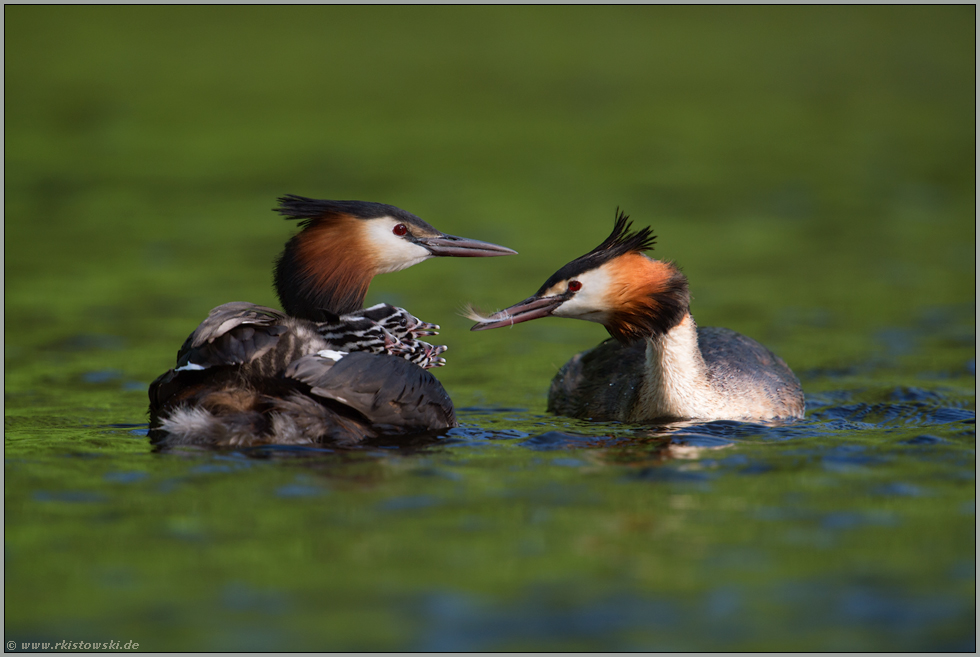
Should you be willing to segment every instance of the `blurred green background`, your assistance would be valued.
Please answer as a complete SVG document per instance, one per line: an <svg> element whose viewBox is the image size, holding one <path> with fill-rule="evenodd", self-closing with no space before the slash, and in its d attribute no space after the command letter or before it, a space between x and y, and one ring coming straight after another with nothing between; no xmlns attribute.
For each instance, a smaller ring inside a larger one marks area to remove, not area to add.
<svg viewBox="0 0 980 657"><path fill-rule="evenodd" d="M597 245L608 233L617 205L660 235L656 255L677 261L691 278L695 316L702 325L724 324L770 342L791 364L822 365L868 351L869 343L831 335L764 335L781 313L798 325L817 312L853 336L865 329L908 322L918 305L970 302L974 296L974 40L973 7L287 7L18 7L6 7L6 302L8 342L19 345L48 342L76 323L153 347L134 375L147 380L170 364L173 350L211 307L232 299L277 305L270 285L272 260L294 228L269 211L281 193L387 202L408 209L446 231L511 245L521 256L481 261L437 261L376 280L369 301L392 300L445 327L451 364L441 374L449 388L503 352L542 335L583 349L605 336L601 327L552 319L510 331L469 335L457 311L465 301L498 308L526 297L559 266ZM554 369L530 371L538 390ZM565 359L570 347L564 343L553 355Z"/></svg>
<svg viewBox="0 0 980 657"><path fill-rule="evenodd" d="M945 372L958 406L974 408L975 310L975 7L671 7L647 6L590 7L131 7L5 6L5 441L7 474L7 627L50 631L52 618L115 617L118 600L176 600L156 646L250 647L199 628L181 600L208 578L194 571L194 558L239 573L261 568L282 535L324 520L253 498L257 480L116 502L112 468L150 473L147 482L180 475L180 461L148 458L147 442L107 435L105 425L146 422L146 384L173 364L177 347L213 306L235 300L278 306L271 285L272 261L295 228L270 211L281 194L391 202L445 231L508 245L520 256L476 260L442 259L375 279L367 302L389 301L442 326L449 364L436 372L458 406L527 408L510 427L541 421L548 381L569 356L607 337L600 325L551 319L475 334L458 312L466 301L491 310L524 299L562 264L594 247L609 233L617 206L659 235L655 256L675 260L689 277L698 324L728 326L766 343L801 375L807 395L923 384L921 371ZM693 497L715 510L701 517L675 499L680 538L653 554L632 532L664 497L632 497L611 492L617 526L630 540L574 558L548 552L558 580L568 570L603 574L610 560L639 559L648 575L666 554L679 563L671 588L701 590L699 554L683 535L714 545L741 533L721 496ZM425 548L433 538L409 523L375 534L355 518L377 498L347 492L350 518L335 540L352 553L332 566L345 592L374 589L351 531L390 557L405 545L418 570L389 561L383 572L410 582L439 581L447 566ZM524 561L501 572L488 567L528 519L499 501L467 511L506 529L474 547L466 564L448 567L461 590L516 590L538 572ZM134 559L133 590L107 585L88 603L90 576L114 581L97 531L41 492L63 485L108 496L91 513L119 521L117 560ZM407 645L368 596L351 616L331 615L343 642L287 645L398 649ZM517 467L544 481L569 483L577 471L555 467L537 475L527 456L511 452L465 473L476 498ZM899 573L925 558L921 542L949 522L936 497L903 528L906 551L892 556ZM303 586L322 556L293 547L261 585ZM873 649L891 645L845 632L829 643L694 643L703 647ZM829 560L850 563L848 556L799 554L794 543L774 579L804 569L819 581ZM201 553L169 548L164 536L223 536ZM386 460L383 495L420 490ZM755 488L749 508L800 484L786 477ZM570 514L551 537L563 545L594 545L564 538L584 521ZM865 565L893 539L849 544ZM969 515L959 521L955 553L968 556ZM40 581L61 590L56 598L24 593ZM102 456L101 467L61 459L76 454ZM228 546L254 538L255 544L225 561ZM538 648L609 647L544 642ZM371 643L372 627L384 627L384 642ZM125 628L148 628L142 615ZM262 469L277 485L285 474Z"/></svg>

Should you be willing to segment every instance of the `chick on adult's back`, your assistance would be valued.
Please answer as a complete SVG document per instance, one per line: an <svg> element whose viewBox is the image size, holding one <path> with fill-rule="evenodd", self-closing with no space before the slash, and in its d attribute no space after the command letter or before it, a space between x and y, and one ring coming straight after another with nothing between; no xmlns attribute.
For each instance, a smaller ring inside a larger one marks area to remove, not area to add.
<svg viewBox="0 0 980 657"><path fill-rule="evenodd" d="M690 296L687 279L673 263L649 258L641 252L651 249L656 241L649 227L633 233L627 216L620 212L611 235L595 249L560 268L531 298L485 317L474 312L469 315L478 322L471 330L497 328L548 316L578 318L603 324L613 338L575 356L554 376L549 394L548 410L557 414L586 419L636 422L678 418L756 420L803 417L805 404L800 382L784 362L759 343L728 328L698 328L689 310Z"/></svg>
<svg viewBox="0 0 980 657"><path fill-rule="evenodd" d="M452 403L439 381L426 370L443 364L444 346L433 346L418 338L437 334L438 325L422 322L403 309L384 304L362 308L367 288L375 275L396 271L437 256L495 256L515 253L504 247L442 233L411 213L389 205L357 201L331 201L285 195L277 210L288 219L298 219L303 229L288 241L275 269L275 287L285 312L245 302L230 302L214 308L178 351L176 366L159 377L149 386L151 439L163 445L192 444L224 447L262 444L355 443L365 438L440 430L456 425Z"/></svg>

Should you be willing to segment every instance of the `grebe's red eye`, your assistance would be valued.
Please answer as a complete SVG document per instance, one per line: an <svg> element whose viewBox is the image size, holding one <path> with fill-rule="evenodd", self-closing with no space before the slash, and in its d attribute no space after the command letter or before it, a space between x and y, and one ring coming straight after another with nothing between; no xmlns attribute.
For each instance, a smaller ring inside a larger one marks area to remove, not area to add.
<svg viewBox="0 0 980 657"><path fill-rule="evenodd" d="M393 229L393 233L398 236L405 236L408 232L407 226L404 224L396 224Z"/></svg>
<svg viewBox="0 0 980 657"><path fill-rule="evenodd" d="M575 292L579 291L582 287L582 282L575 280L569 282L567 289L571 292Z"/></svg>

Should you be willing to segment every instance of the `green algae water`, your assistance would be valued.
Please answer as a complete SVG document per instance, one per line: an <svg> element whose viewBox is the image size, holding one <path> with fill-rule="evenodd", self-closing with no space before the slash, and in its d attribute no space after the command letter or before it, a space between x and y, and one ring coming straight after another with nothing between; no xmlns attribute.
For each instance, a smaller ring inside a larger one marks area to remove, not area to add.
<svg viewBox="0 0 980 657"><path fill-rule="evenodd" d="M8 652L64 642L139 644L139 650L975 650L975 7L361 7L5 7L4 485L5 636ZM367 302L390 302L442 327L448 365L434 371L455 401L461 426L446 433L356 448L153 451L146 436L146 389L211 307L233 300L278 306L270 285L273 260L295 228L270 211L283 193L395 203L447 232L512 246L520 256L479 260L441 259L374 280ZM568 358L606 338L601 326L553 318L477 334L459 314L465 302L498 309L528 296L555 270L608 236L617 206L659 235L654 256L676 261L690 279L696 321L742 331L781 355L800 377L808 400L805 420L774 426L729 422L635 425L570 421L544 412L549 379Z"/></svg>

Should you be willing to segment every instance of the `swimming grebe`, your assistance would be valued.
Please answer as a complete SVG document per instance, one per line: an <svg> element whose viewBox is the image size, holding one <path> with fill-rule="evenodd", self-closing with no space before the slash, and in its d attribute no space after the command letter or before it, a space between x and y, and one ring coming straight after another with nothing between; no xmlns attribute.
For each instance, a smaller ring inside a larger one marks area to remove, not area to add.
<svg viewBox="0 0 980 657"><path fill-rule="evenodd" d="M513 250L493 244L444 234L414 215L391 205L356 201L327 201L289 195L280 198L278 212L289 219L299 219L302 230L288 241L275 267L275 289L286 313L242 301L216 306L179 349L176 366L156 379L149 388L151 440L161 445L196 444L215 446L245 446L263 444L357 443L365 438L445 429L456 425L452 403L442 386L426 369L442 365L445 346L430 345L418 338L437 334L438 326L421 321L406 311L383 303L362 310L367 289L374 275L397 271L436 256L478 257L514 254Z"/></svg>
<svg viewBox="0 0 980 657"><path fill-rule="evenodd" d="M603 324L613 338L573 357L554 377L549 391L548 412L584 419L635 422L673 418L755 420L804 417L804 396L798 379L783 361L756 341L725 328L699 328L690 314L688 280L673 263L651 259L641 253L652 248L656 240L649 227L633 233L627 216L620 212L611 235L594 250L557 270L533 296L513 306L485 317L472 310L468 316L478 322L471 330L493 329L547 316L578 318Z"/></svg>

